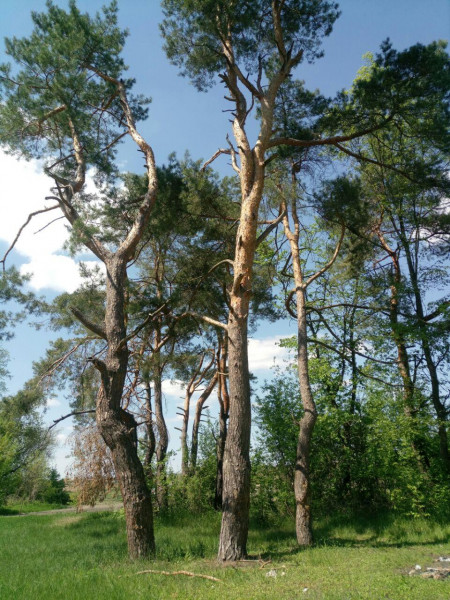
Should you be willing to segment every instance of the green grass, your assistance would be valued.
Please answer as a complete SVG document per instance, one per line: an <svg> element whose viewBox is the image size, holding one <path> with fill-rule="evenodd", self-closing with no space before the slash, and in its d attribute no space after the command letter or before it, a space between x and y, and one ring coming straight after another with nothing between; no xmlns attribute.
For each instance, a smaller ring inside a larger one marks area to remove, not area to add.
<svg viewBox="0 0 450 600"><path fill-rule="evenodd" d="M67 508L71 506L71 504L67 504L65 505L61 504L49 503L41 501L36 501L28 502L17 500L12 500L4 507L0 507L0 515L16 515L25 513L29 513L52 510L57 510L63 508Z"/></svg>
<svg viewBox="0 0 450 600"><path fill-rule="evenodd" d="M159 518L156 524L158 553L156 561L141 561L134 563L128 560L123 515L119 513L87 513L0 518L0 599L5 600L58 600L191 599L256 600L261 599L292 600L300 598L354 600L447 600L450 596L450 581L427 580L405 575L415 565L429 566L437 556L450 553L450 525L420 519L414 520L386 517L371 520L331 518L317 522L315 547L305 550L296 549L292 523L285 523L278 527L252 528L249 540L249 552L256 558L260 556L272 562L263 569L256 563L244 563L240 566L221 566L215 560L220 516ZM222 583L189 577L152 574L136 575L137 570L152 569L171 571L184 570L212 575L221 579ZM265 577L269 569L276 569L277 578Z"/></svg>

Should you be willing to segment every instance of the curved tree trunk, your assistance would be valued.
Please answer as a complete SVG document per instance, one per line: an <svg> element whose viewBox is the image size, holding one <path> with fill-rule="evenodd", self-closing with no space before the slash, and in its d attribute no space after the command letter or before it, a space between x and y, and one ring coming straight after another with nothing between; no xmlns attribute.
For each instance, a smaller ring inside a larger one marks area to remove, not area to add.
<svg viewBox="0 0 450 600"><path fill-rule="evenodd" d="M145 383L145 397L146 419L145 428L146 426L146 439L147 445L144 462L144 468L147 476L151 481L153 478L152 461L156 447L156 441L153 426L153 415L150 384L147 380Z"/></svg>
<svg viewBox="0 0 450 600"><path fill-rule="evenodd" d="M296 506L296 533L298 544L302 546L311 545L313 540L310 500L310 449L313 432L317 417L317 412L312 392L309 375L307 326L306 299L306 291L308 286L332 266L338 255L346 228L341 228L341 235L331 259L325 266L305 281L303 275L300 254L299 242L300 238L300 225L295 197L291 199L292 206L291 211L295 231L291 230L286 204L283 200L284 215L283 222L285 233L290 245L295 286L288 298L286 304L288 310L292 314L289 304L295 293L296 307L298 350L297 362L299 385L303 409L303 415L299 424L299 432L297 444L294 480L294 490ZM295 183L295 171L293 171L293 183Z"/></svg>
<svg viewBox="0 0 450 600"><path fill-rule="evenodd" d="M126 335L124 308L124 284L126 280L126 261L120 257L114 257L106 262L107 272L107 299L105 319L106 337L108 341L108 350L105 362L95 359L91 360L100 372L102 382L97 399L96 419L99 431L110 450L123 499L126 521L129 553L131 558L138 558L154 554L155 548L151 494L146 483L144 470L137 454L136 433L136 423L133 417L121 408L121 403L128 363L128 348L124 342Z"/></svg>
<svg viewBox="0 0 450 600"><path fill-rule="evenodd" d="M198 453L198 438L200 422L203 409L205 403L211 394L218 381L218 373L216 372L211 379L197 401L194 419L192 429L191 451L190 464L190 472L191 474L195 473Z"/></svg>

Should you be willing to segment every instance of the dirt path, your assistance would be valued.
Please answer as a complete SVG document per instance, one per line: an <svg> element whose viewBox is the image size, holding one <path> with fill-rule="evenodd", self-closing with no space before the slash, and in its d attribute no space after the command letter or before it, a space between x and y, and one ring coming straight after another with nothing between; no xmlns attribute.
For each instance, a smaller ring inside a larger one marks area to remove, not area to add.
<svg viewBox="0 0 450 600"><path fill-rule="evenodd" d="M100 503L94 506L82 506L78 514L97 512L114 512L120 510L124 505L120 502L109 502L105 503ZM18 517L51 515L62 514L77 514L77 506L72 506L67 508L40 511L25 513L21 513L14 515L3 515L6 516L13 516Z"/></svg>

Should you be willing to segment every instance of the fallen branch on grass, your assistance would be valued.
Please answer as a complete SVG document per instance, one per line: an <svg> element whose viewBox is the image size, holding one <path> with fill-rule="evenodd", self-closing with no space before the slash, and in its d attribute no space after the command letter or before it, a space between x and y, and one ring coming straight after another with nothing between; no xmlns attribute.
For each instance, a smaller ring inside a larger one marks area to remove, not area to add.
<svg viewBox="0 0 450 600"><path fill-rule="evenodd" d="M135 573L135 575L150 573L155 574L168 575L166 576L175 575L183 575L191 577L196 577L203 578L209 580L218 582L222 582L222 580L208 575L201 574L197 574L190 572L182 570L183 571L178 571L172 572L156 570L146 570Z"/></svg>

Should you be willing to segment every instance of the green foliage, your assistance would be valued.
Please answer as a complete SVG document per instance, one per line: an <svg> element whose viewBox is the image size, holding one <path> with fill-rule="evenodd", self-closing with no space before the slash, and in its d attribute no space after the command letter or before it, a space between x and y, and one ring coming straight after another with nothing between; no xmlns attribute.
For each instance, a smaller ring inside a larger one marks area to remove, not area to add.
<svg viewBox="0 0 450 600"><path fill-rule="evenodd" d="M97 76L98 71L116 79L123 79L126 67L120 55L127 35L117 27L117 1L103 8L103 14L92 17L79 11L74 0L70 0L68 12L49 1L45 13L32 13L34 29L30 37L22 39L14 38L6 40L6 51L15 63L0 65L0 143L10 151L27 157L48 158L59 154L68 158L64 162L52 160L55 173L62 177L76 168L72 144L72 135L75 130L83 147L86 165L95 167L101 180L114 172L114 145L109 146L122 131L117 125L122 114L114 83ZM146 118L148 99L129 96L135 120ZM126 78L125 87L130 90L134 82ZM108 146L108 152L99 151Z"/></svg>
<svg viewBox="0 0 450 600"><path fill-rule="evenodd" d="M16 492L21 485L22 478L26 476L27 469L33 469L32 465L40 464L39 471L46 468L45 457L52 444L52 437L43 426L39 410L44 401L42 388L32 381L26 384L15 396L10 396L0 399L0 469L0 501L4 502L7 496Z"/></svg>
<svg viewBox="0 0 450 600"><path fill-rule="evenodd" d="M169 472L166 480L168 504L166 515L176 516L178 514L206 514L213 510L215 492L216 472L216 433L211 423L199 427L199 444L196 471L183 478L180 473Z"/></svg>
<svg viewBox="0 0 450 600"><path fill-rule="evenodd" d="M311 359L310 375L319 414L314 433L311 454L312 503L316 514L328 514L331 510L346 513L378 513L389 509L409 517L443 516L450 499L450 486L440 477L436 462L429 471L420 466L421 457L414 448L413 441L421 440L429 444L429 433L433 426L433 417L423 409L413 428L397 396L373 385L366 385L364 396L355 408L348 404L335 379L338 375L331 364L324 359ZM293 514L293 476L301 406L297 383L290 372L278 374L274 381L265 384L255 409L258 432L258 445L253 459L252 504L255 514L262 520L269 520L275 516ZM427 450L427 454L437 460L437 448Z"/></svg>
<svg viewBox="0 0 450 600"><path fill-rule="evenodd" d="M0 309L0 341L10 339L13 335L13 326L24 319L27 315L38 313L44 304L31 292L26 292L22 289L28 278L19 274L15 266L3 271L0 277L0 304L12 307L8 310ZM23 307L22 310L17 310L17 307ZM11 310L14 305L15 310Z"/></svg>
<svg viewBox="0 0 450 600"><path fill-rule="evenodd" d="M70 502L70 497L69 493L65 490L65 483L64 479L60 478L58 471L56 469L52 468L49 473L48 484L42 496L43 500L51 504L60 504L65 505Z"/></svg>
<svg viewBox="0 0 450 600"><path fill-rule="evenodd" d="M261 0L250 2L243 0L229 0L225 2L216 0L164 0L162 4L165 18L161 26L167 55L171 62L180 68L181 74L190 78L199 90L205 90L213 84L214 76L227 69L227 59L224 44L232 38L233 44L234 60L241 65L241 70L257 75L260 65L266 77L270 75L275 63L281 69L281 60L277 51L272 14L266 3ZM321 39L331 33L333 25L339 14L337 3L322 0L287 0L280 9L280 17L285 43L291 57L301 53L301 58L311 62L321 56Z"/></svg>
<svg viewBox="0 0 450 600"><path fill-rule="evenodd" d="M320 125L331 132L344 131L348 134L356 130L370 129L395 123L399 130L414 122L414 135L417 140L428 140L444 149L448 147L448 107L447 96L450 85L450 68L449 57L445 50L446 46L445 42L434 42L426 46L418 44L400 52L393 49L388 39L381 45L381 51L355 80L350 91L341 93L337 98L334 106L322 117Z"/></svg>

